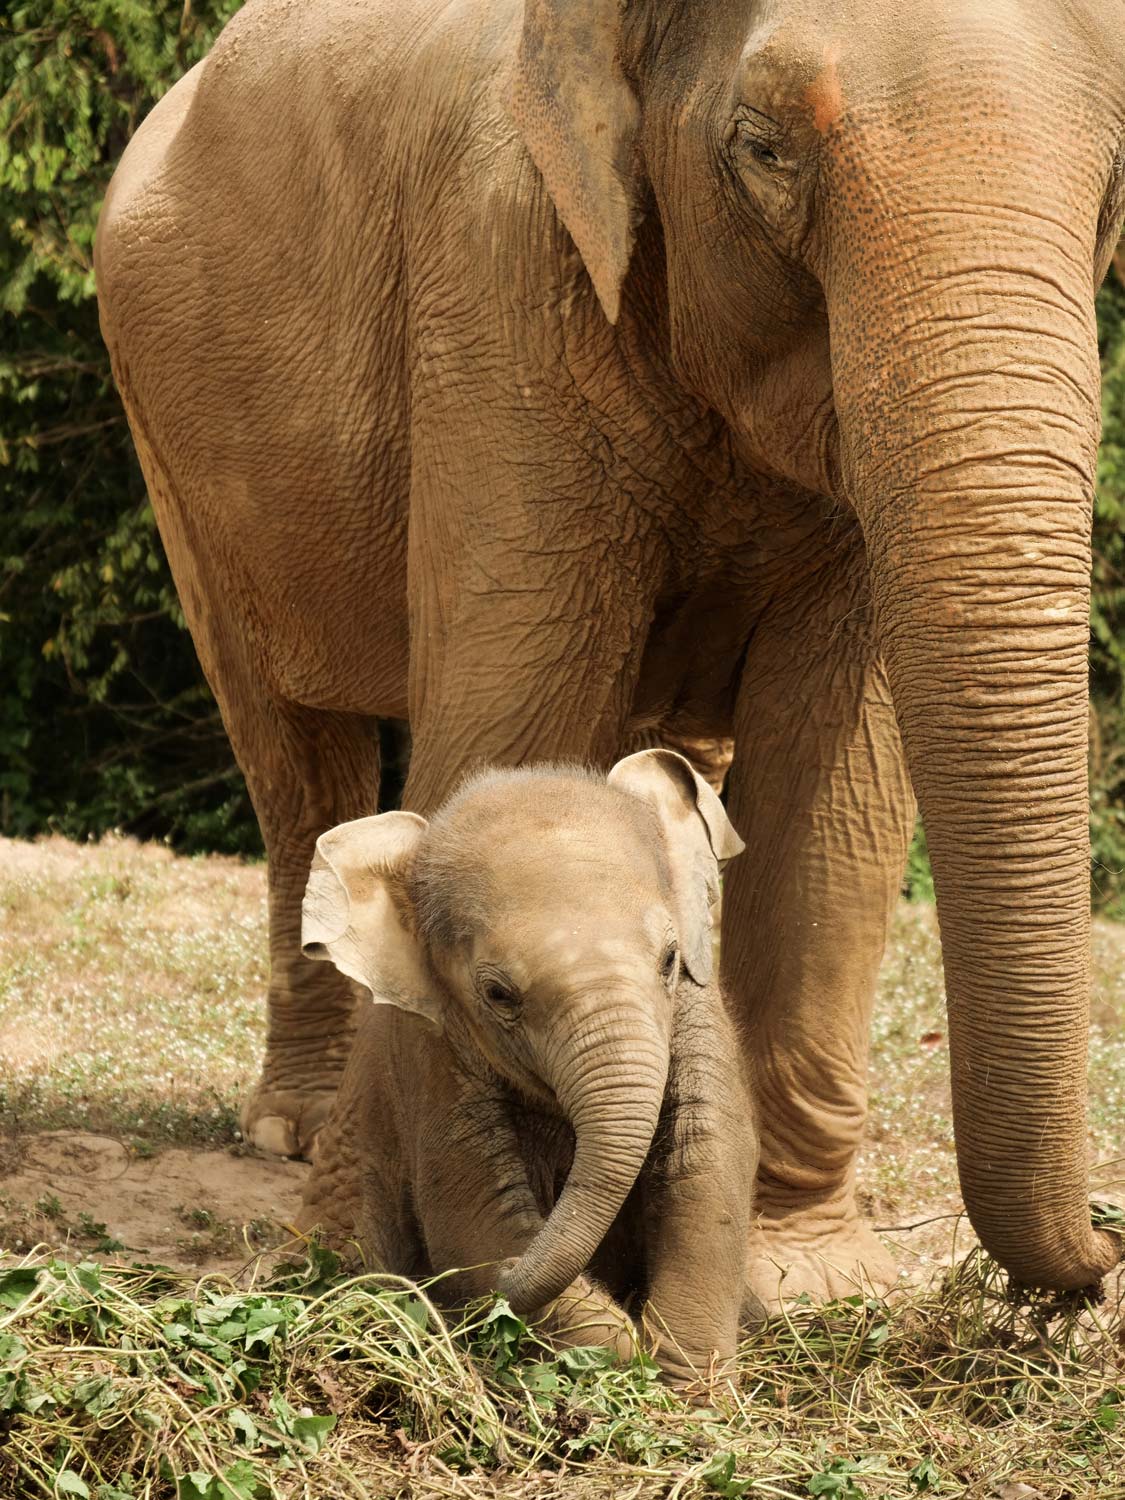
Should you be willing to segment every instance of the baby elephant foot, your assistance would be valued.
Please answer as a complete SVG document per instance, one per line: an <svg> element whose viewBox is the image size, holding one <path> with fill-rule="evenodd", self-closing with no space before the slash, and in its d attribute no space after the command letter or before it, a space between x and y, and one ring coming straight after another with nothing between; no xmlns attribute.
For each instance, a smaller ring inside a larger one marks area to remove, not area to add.
<svg viewBox="0 0 1125 1500"><path fill-rule="evenodd" d="M564 1347L603 1347L613 1350L620 1361L627 1362L635 1356L640 1346L636 1328L631 1318L608 1294L585 1277L578 1277L560 1297L546 1307L537 1317L537 1323L553 1344Z"/></svg>
<svg viewBox="0 0 1125 1500"><path fill-rule="evenodd" d="M243 1106L240 1123L244 1138L260 1150L275 1155L310 1159L317 1135L330 1113L335 1097L335 1090L274 1090L260 1087Z"/></svg>
<svg viewBox="0 0 1125 1500"><path fill-rule="evenodd" d="M735 1350L731 1348L701 1350L684 1348L671 1334L663 1321L647 1306L643 1316L646 1350L660 1367L662 1380L690 1404L704 1406L712 1405L725 1386L730 1389L736 1378Z"/></svg>

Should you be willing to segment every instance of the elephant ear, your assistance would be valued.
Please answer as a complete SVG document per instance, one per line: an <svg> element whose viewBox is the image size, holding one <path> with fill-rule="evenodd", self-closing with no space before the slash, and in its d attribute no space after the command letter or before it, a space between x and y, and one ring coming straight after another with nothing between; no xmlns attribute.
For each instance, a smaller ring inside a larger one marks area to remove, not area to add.
<svg viewBox="0 0 1125 1500"><path fill-rule="evenodd" d="M621 0L526 0L518 49L505 86L504 101L583 260L608 320L617 323L621 287L629 265L637 200L635 152L640 109L617 59Z"/></svg>
<svg viewBox="0 0 1125 1500"><path fill-rule="evenodd" d="M307 958L331 961L340 971L369 990L375 1003L391 1004L440 1023L441 1009L421 946L415 934L405 883L410 863L427 826L425 820L411 813L393 812L346 822L326 832L318 839L302 906L302 952Z"/></svg>
<svg viewBox="0 0 1125 1500"><path fill-rule="evenodd" d="M712 978L712 908L719 895L719 875L726 862L743 851L744 844L735 831L716 792L696 773L685 757L664 748L635 753L619 761L609 773L608 782L648 802L657 813L667 849L670 881L683 959L689 973L696 984L704 985Z"/></svg>

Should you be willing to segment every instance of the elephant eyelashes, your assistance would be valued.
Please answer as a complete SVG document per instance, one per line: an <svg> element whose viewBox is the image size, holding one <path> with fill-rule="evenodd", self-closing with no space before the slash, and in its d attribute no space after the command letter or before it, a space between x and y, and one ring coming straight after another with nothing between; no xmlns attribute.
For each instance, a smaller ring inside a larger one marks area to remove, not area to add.
<svg viewBox="0 0 1125 1500"><path fill-rule="evenodd" d="M671 986L677 976L679 953L675 944L671 944L665 951L662 957L660 965L660 976L667 986Z"/></svg>
<svg viewBox="0 0 1125 1500"><path fill-rule="evenodd" d="M482 1000L495 1012L503 1018L511 1019L517 1016L521 1010L522 1002L518 993L506 979L495 974L488 973L477 976L477 988Z"/></svg>
<svg viewBox="0 0 1125 1500"><path fill-rule="evenodd" d="M785 164L782 154L782 133L776 123L753 111L749 117L743 117L733 122L728 131L728 143L732 144L739 153L747 157L756 165L771 171L781 169Z"/></svg>

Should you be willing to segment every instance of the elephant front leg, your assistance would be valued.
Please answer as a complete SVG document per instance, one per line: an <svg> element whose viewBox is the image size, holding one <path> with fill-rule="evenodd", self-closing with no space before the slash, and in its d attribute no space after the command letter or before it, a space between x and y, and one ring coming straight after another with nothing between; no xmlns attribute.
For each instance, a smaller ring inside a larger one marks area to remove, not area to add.
<svg viewBox="0 0 1125 1500"><path fill-rule="evenodd" d="M877 655L862 545L857 534L834 545L820 571L779 602L755 632L741 682L736 719L736 757L730 783L730 813L748 848L732 865L725 882L722 939L724 977L743 1036L756 1099L761 1142L756 1226L751 1238L750 1285L767 1306L806 1292L819 1299L851 1294L861 1283L885 1288L896 1276L895 1262L861 1219L856 1204L855 1162L865 1123L869 1027L876 982L913 824L914 804L883 669Z"/></svg>
<svg viewBox="0 0 1125 1500"><path fill-rule="evenodd" d="M643 1317L646 1341L669 1383L695 1399L707 1399L715 1383L731 1374L742 1321L747 1310L746 1245L752 1222L757 1143L748 1085L738 1055L738 1038L716 987L690 994L677 1013L667 1103L644 1187L643 1210L646 1246L646 1301Z"/></svg>
<svg viewBox="0 0 1125 1500"><path fill-rule="evenodd" d="M513 1133L508 1109L475 1101L468 1109L443 1112L439 1126L423 1134L415 1167L415 1208L432 1272L442 1276L435 1293L446 1305L458 1305L495 1292L501 1270L520 1257L540 1232L546 1219L529 1181L523 1154ZM632 1320L606 1291L585 1275L577 1277L558 1299L537 1311L532 1320L539 1331L557 1345L608 1347L626 1362L636 1351L638 1339Z"/></svg>

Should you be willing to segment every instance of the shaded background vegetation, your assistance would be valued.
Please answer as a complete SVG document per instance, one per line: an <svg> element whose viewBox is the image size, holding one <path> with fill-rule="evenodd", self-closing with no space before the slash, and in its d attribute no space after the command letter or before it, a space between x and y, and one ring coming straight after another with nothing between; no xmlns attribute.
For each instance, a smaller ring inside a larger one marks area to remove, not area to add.
<svg viewBox="0 0 1125 1500"><path fill-rule="evenodd" d="M181 850L259 851L260 841L247 796L186 632L97 328L91 250L99 205L114 165L145 112L205 51L241 0L16 0L0 24L0 833L24 837L50 828L80 838L116 827L142 837L162 837ZM1125 285L1111 277L1098 296L1105 430L1099 466L1091 643L1091 770L1092 888L1097 908L1125 916ZM907 869L907 889L924 896L930 887L924 840L918 838Z"/></svg>

